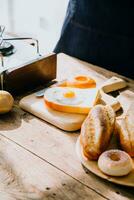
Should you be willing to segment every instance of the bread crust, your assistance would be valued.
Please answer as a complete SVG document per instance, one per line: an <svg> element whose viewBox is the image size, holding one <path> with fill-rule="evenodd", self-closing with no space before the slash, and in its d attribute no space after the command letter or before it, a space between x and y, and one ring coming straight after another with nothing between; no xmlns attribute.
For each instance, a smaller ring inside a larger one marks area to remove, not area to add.
<svg viewBox="0 0 134 200"><path fill-rule="evenodd" d="M134 102L130 107L124 119L122 119L116 123L116 128L120 144L120 145L122 149L123 150L127 152L131 157L134 157Z"/></svg>
<svg viewBox="0 0 134 200"><path fill-rule="evenodd" d="M108 147L111 137L114 128L115 120L115 114L113 110L110 106L96 105L91 110L89 114L82 125L80 139L81 144L83 148L83 152L86 157L91 160L97 160L100 154Z"/></svg>

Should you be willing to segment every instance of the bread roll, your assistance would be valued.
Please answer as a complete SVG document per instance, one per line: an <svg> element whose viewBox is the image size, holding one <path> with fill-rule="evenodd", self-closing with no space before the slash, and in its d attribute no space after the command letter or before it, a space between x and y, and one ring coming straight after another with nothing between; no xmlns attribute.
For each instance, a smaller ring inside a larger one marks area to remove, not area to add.
<svg viewBox="0 0 134 200"><path fill-rule="evenodd" d="M130 107L124 119L122 119L116 123L116 127L117 133L119 137L119 140L121 148L125 151L132 157L134 157L134 102Z"/></svg>
<svg viewBox="0 0 134 200"><path fill-rule="evenodd" d="M80 138L81 144L83 148L83 152L86 157L91 160L97 160L100 154L106 149L109 144L112 133L114 128L115 120L115 114L113 110L110 106L106 105L106 106L101 105L97 105L93 107L90 112L86 119L82 125Z"/></svg>

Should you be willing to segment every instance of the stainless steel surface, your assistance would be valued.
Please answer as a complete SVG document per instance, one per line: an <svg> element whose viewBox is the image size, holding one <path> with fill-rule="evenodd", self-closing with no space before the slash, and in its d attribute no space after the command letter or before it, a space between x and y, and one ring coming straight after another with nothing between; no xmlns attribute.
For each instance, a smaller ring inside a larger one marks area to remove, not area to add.
<svg viewBox="0 0 134 200"><path fill-rule="evenodd" d="M41 56L23 64L17 67L6 69L8 70L4 71L4 89L5 89L10 92L16 94L20 94L24 92L25 91L32 90L44 85L45 84L56 78L56 54L50 54L46 56Z"/></svg>
<svg viewBox="0 0 134 200"><path fill-rule="evenodd" d="M29 37L13 37L11 38L3 38L3 41L10 41L23 40L33 40L36 44L36 50L38 55L40 56L41 54L40 55L39 41L37 39Z"/></svg>

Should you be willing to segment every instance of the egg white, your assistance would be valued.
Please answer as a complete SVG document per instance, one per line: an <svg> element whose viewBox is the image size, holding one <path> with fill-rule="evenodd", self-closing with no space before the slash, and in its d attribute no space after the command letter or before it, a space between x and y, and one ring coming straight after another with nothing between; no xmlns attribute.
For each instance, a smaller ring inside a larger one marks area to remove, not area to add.
<svg viewBox="0 0 134 200"><path fill-rule="evenodd" d="M47 101L52 102L54 102L60 105L60 104L62 105L69 106L69 105L73 107L74 106L89 106L89 107L93 105L95 97L96 97L97 93L97 89L81 89L77 88L61 87L54 87L47 89L44 95L44 97ZM73 97L68 98L63 95L68 92L71 91L75 93L75 96Z"/></svg>
<svg viewBox="0 0 134 200"><path fill-rule="evenodd" d="M54 97L55 101L56 101L61 104L68 105L77 105L81 104L84 100L85 99L81 96L80 92L78 92L76 93L73 89L73 91L75 95L74 97L69 97L71 98L67 97L66 97L63 95L69 91L68 89L65 89L65 91L57 90L54 95Z"/></svg>

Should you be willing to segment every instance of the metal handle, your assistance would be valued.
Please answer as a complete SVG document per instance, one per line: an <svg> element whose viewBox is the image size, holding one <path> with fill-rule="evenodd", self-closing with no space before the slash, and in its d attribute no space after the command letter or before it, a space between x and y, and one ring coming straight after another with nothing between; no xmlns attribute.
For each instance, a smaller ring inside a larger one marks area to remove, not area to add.
<svg viewBox="0 0 134 200"><path fill-rule="evenodd" d="M39 41L37 39L29 37L17 37L13 38L6 38L2 39L5 41L18 40L34 40L32 41L36 42L36 47L37 53L40 57L41 56L39 48Z"/></svg>
<svg viewBox="0 0 134 200"><path fill-rule="evenodd" d="M5 30L5 26L1 25L0 28L0 47L2 45L3 41L3 34Z"/></svg>
<svg viewBox="0 0 134 200"><path fill-rule="evenodd" d="M1 90L5 89L4 88L4 69L0 74L0 78ZM4 55L0 54L1 65L3 69L4 67L4 61L3 56Z"/></svg>

